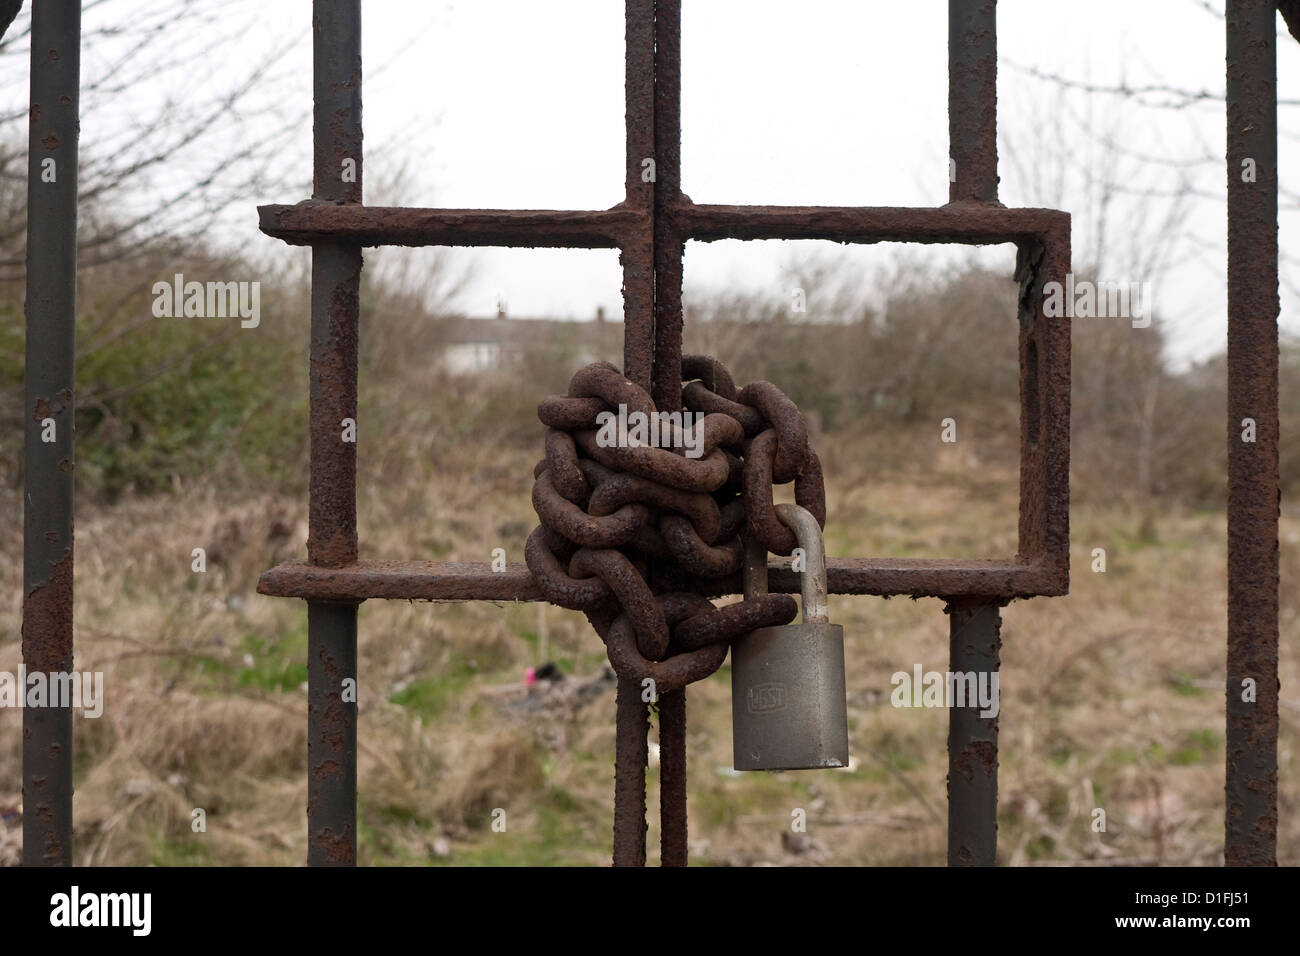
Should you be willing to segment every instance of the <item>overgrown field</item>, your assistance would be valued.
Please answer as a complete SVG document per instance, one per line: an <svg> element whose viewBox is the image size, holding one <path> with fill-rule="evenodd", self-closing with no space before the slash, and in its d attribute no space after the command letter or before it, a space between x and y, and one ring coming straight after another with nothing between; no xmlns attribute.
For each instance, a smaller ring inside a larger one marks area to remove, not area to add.
<svg viewBox="0 0 1300 956"><path fill-rule="evenodd" d="M169 495L82 510L77 526L77 668L107 674L105 715L76 722L76 862L88 864L299 864L305 859L306 607L254 593L260 570L305 551L305 504L299 494L223 494L201 484L185 484ZM1000 775L1000 863L1221 863L1223 791L1224 525L1220 512L1179 509L1144 514L1095 503L1074 510L1072 590L1068 597L1014 603L1004 611ZM614 700L599 640L576 613L540 606L370 602L360 613L360 859L365 864L603 864L611 846ZM848 770L736 775L730 768L730 695L727 669L689 690L690 839L695 864L941 864L945 857L946 711L891 707L891 674L946 669L947 621L935 600L838 598L832 616L845 626L853 765ZM852 455L829 443L830 554L942 555L1007 554L1014 550L1015 476L975 464L961 445L941 446L906 470L851 468ZM498 545L515 561L534 522L528 495L531 460L527 452L467 446L428 468L425 481L381 481L383 460L363 462L363 556L485 560ZM1284 589L1280 861L1297 862L1296 667L1297 602L1294 589ZM15 863L20 841L20 711L0 709L0 856ZM6 561L0 671L18 669L20 569ZM1283 582L1300 570L1300 519L1283 519ZM558 663L564 679L525 688L524 671L546 658ZM18 526L8 522L0 534L5 554L18 553ZM656 852L655 769L650 770L650 847ZM208 548L209 571L191 573L191 548ZM191 831L193 809L206 810L207 832ZM794 809L806 810L807 833L791 831ZM1106 548L1106 572L1093 572L1095 547ZM1106 810L1106 832L1093 832L1094 808ZM490 827L495 808L506 810L506 832Z"/></svg>
<svg viewBox="0 0 1300 956"><path fill-rule="evenodd" d="M305 859L306 610L301 602L258 596L255 581L266 567L305 556L307 341L304 261L278 275L259 328L151 319L146 290L167 259L85 269L79 330L76 560L77 669L106 674L104 716L76 722L76 855L81 864L299 864ZM1000 859L1005 864L1222 862L1225 585L1223 367L1219 360L1176 374L1162 364L1160 327L1074 323L1071 595L1013 603L1004 612L1001 684ZM537 605L441 605L371 601L360 608L360 858L368 864L604 864L611 844L614 701L600 642L579 614ZM885 298L863 308L845 294L813 330L768 301L721 298L690 308L687 349L719 355L741 381L777 381L806 411L827 475L831 556L1010 557L1016 550L1017 429L1015 283L977 270L940 275L899 267ZM361 557L489 561L496 547L518 562L535 519L528 495L543 436L535 405L591 357L619 360L619 324L586 325L499 373L460 379L438 364L444 325L420 281L385 285L384 257L367 257L358 432ZM893 674L947 670L947 621L938 600L834 598L831 618L845 626L853 765L846 770L737 776L732 770L728 671L689 689L690 834L696 864L941 864L945 858L946 710L892 707ZM15 427L0 429L0 485L9 522L0 522L0 671L18 671L21 598L21 298L7 285L0 296L0 389ZM1300 512L1286 512L1282 524L1281 860L1297 864L1296 677ZM16 862L21 829L20 711L0 708L0 862ZM1299 477L1300 351L1286 349L1283 366L1283 478L1289 496ZM524 671L552 660L564 678L525 688ZM193 548L207 549L207 571L191 571ZM133 300L106 298L103 289L139 289ZM652 767L650 847L658 840ZM956 443L941 442L943 420L955 421ZM807 833L791 830L795 810L806 811ZM493 810L506 811L505 832L491 829ZM206 833L191 829L194 810L205 811Z"/></svg>

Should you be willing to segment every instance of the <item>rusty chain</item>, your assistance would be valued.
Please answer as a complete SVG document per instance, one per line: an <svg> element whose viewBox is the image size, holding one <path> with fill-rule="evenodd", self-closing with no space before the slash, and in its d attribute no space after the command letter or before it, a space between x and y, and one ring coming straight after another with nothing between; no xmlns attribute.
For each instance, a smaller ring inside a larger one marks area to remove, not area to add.
<svg viewBox="0 0 1300 956"><path fill-rule="evenodd" d="M809 441L806 423L796 404L771 382L759 381L738 390L728 370L711 356L683 356L682 408L701 416L688 435L685 423L668 425L670 447L598 442L598 416L606 412L659 416L651 395L608 362L590 364L573 375L567 396L548 396L537 411L546 429L545 458L536 465L532 501L541 523L527 539L526 563L547 599L558 606L583 611L606 645L610 663L620 678L641 683L652 679L657 695L677 690L718 670L732 640L758 628L788 624L798 611L790 595L771 594L718 608L701 595L709 580L736 574L743 566L742 533L750 529L770 552L788 556L796 546L795 536L775 515L771 486L794 481L795 499L825 526L825 495L821 464ZM690 444L700 451L698 459L683 453Z"/></svg>

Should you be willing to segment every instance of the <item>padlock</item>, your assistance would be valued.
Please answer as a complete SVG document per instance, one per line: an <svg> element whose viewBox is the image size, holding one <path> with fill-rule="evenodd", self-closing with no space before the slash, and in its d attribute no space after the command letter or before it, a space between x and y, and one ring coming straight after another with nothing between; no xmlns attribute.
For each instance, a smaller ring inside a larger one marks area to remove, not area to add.
<svg viewBox="0 0 1300 956"><path fill-rule="evenodd" d="M788 770L844 767L849 761L843 627L828 623L825 553L821 532L815 517L799 505L781 504L775 509L780 520L794 531L806 560L802 577L802 623L758 629L734 641L731 651L734 768L738 770ZM767 594L767 551L752 533L745 536L745 598Z"/></svg>

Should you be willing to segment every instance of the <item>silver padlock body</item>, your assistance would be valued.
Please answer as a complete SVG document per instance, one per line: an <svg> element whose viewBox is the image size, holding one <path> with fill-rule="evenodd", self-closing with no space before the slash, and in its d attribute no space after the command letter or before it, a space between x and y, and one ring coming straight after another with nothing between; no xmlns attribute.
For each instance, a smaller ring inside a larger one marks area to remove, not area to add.
<svg viewBox="0 0 1300 956"><path fill-rule="evenodd" d="M843 627L827 623L804 623L755 630L732 645L732 684L734 763L735 770L784 770L841 767L849 763Z"/></svg>

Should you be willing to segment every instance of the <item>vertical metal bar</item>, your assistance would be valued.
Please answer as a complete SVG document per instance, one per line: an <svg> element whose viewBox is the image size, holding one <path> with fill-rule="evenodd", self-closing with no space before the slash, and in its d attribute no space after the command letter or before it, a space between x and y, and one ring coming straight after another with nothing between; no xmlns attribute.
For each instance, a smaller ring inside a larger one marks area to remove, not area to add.
<svg viewBox="0 0 1300 956"><path fill-rule="evenodd" d="M654 269L653 224L656 181L654 75L655 63L654 0L625 0L625 67L626 205L641 214L643 225L625 239L620 252L623 275L624 316L624 374L630 380L650 391L654 343Z"/></svg>
<svg viewBox="0 0 1300 956"><path fill-rule="evenodd" d="M360 247L324 241L313 245L310 374L310 500L308 553L311 563L330 567L354 563L357 557L355 440L345 440L345 418L356 423L359 289L362 260ZM356 679L357 605L309 603L308 799L309 865L354 865L356 860L356 802L357 712L354 693L345 701L343 681ZM314 64L314 199L359 204L362 197L360 0L315 0L313 12Z"/></svg>
<svg viewBox="0 0 1300 956"><path fill-rule="evenodd" d="M636 680L619 679L617 686L616 747L613 866L618 867L638 867L646 865L646 778L648 721L646 706L641 697L641 687Z"/></svg>
<svg viewBox="0 0 1300 956"><path fill-rule="evenodd" d="M654 198L657 179L654 129L655 0L625 0L625 76L626 204L641 213L642 225L625 238L620 253L624 276L624 375L648 391L651 386L654 340ZM648 718L639 683L619 680L617 695L613 866L644 866L646 857L646 781Z"/></svg>
<svg viewBox="0 0 1300 956"><path fill-rule="evenodd" d="M998 186L996 126L996 0L949 0L949 124L950 146L950 201L998 201Z"/></svg>
<svg viewBox="0 0 1300 956"><path fill-rule="evenodd" d="M662 694L659 699L660 729L660 808L661 830L661 865L672 867L686 866L688 858L687 832L686 749L686 690L682 689Z"/></svg>
<svg viewBox="0 0 1300 956"><path fill-rule="evenodd" d="M1225 865L1276 865L1277 814L1279 509L1278 406L1278 205L1276 89L1276 6L1274 0L1229 0L1226 10L1227 50L1228 295L1228 601L1225 841ZM1247 440L1247 419L1254 421L1253 440Z"/></svg>
<svg viewBox="0 0 1300 956"><path fill-rule="evenodd" d="M1044 288L1047 278L1068 275L1071 255L1068 217L1064 217L1056 235L1050 240L1019 243L1015 276L1020 286L1018 348L1020 412L1020 507L1018 526L1019 555L1034 555L1044 579L1039 583L1053 593L1067 593L1069 581L1070 367L1071 355L1069 316L1046 317Z"/></svg>
<svg viewBox="0 0 1300 956"><path fill-rule="evenodd" d="M997 816L998 717L980 717L981 709L977 693L975 701L966 700L963 707L951 706L948 743L949 757L948 790L948 865L953 866L994 866L996 857ZM950 671L955 674L975 674L977 689L982 675L987 687L991 689L1000 664L1000 609L998 604L972 599L949 601L944 609L950 619Z"/></svg>
<svg viewBox="0 0 1300 956"><path fill-rule="evenodd" d="M671 211L681 198L680 156L681 0L655 0L654 116L657 181L654 196L654 319L655 342L652 395L658 409L675 410L681 409L682 299L684 240ZM660 750L661 864L667 867L687 865L686 732L686 694L685 689L660 696Z"/></svg>
<svg viewBox="0 0 1300 956"><path fill-rule="evenodd" d="M676 410L681 407L682 302L682 281L684 246L679 225L673 220L672 209L681 197L680 144L681 13L680 0L657 0L655 14L654 118L657 180L654 194L655 210L654 229L655 277L654 319L655 345L652 396L659 409Z"/></svg>
<svg viewBox="0 0 1300 956"><path fill-rule="evenodd" d="M343 680L357 677L357 605L333 605L317 602L308 602L309 657L308 662L308 812L309 834L308 863L312 866L350 866L356 863L357 711L354 694L344 701Z"/></svg>
<svg viewBox="0 0 1300 956"><path fill-rule="evenodd" d="M996 202L998 185L996 127L996 0L949 0L949 87L950 201ZM997 810L997 719L980 717L978 700L950 710L948 794L949 798L948 859L949 866L993 866L996 858ZM989 687L999 668L1000 609L997 603L964 600L948 602L945 611L950 617L950 671L956 674L986 675Z"/></svg>
<svg viewBox="0 0 1300 956"><path fill-rule="evenodd" d="M34 4L31 37L30 124L27 203L24 516L24 584L22 654L27 675L73 671L73 502L75 341L80 31L80 0L43 0ZM26 707L23 712L23 861L27 866L72 864L73 718L71 706Z"/></svg>

